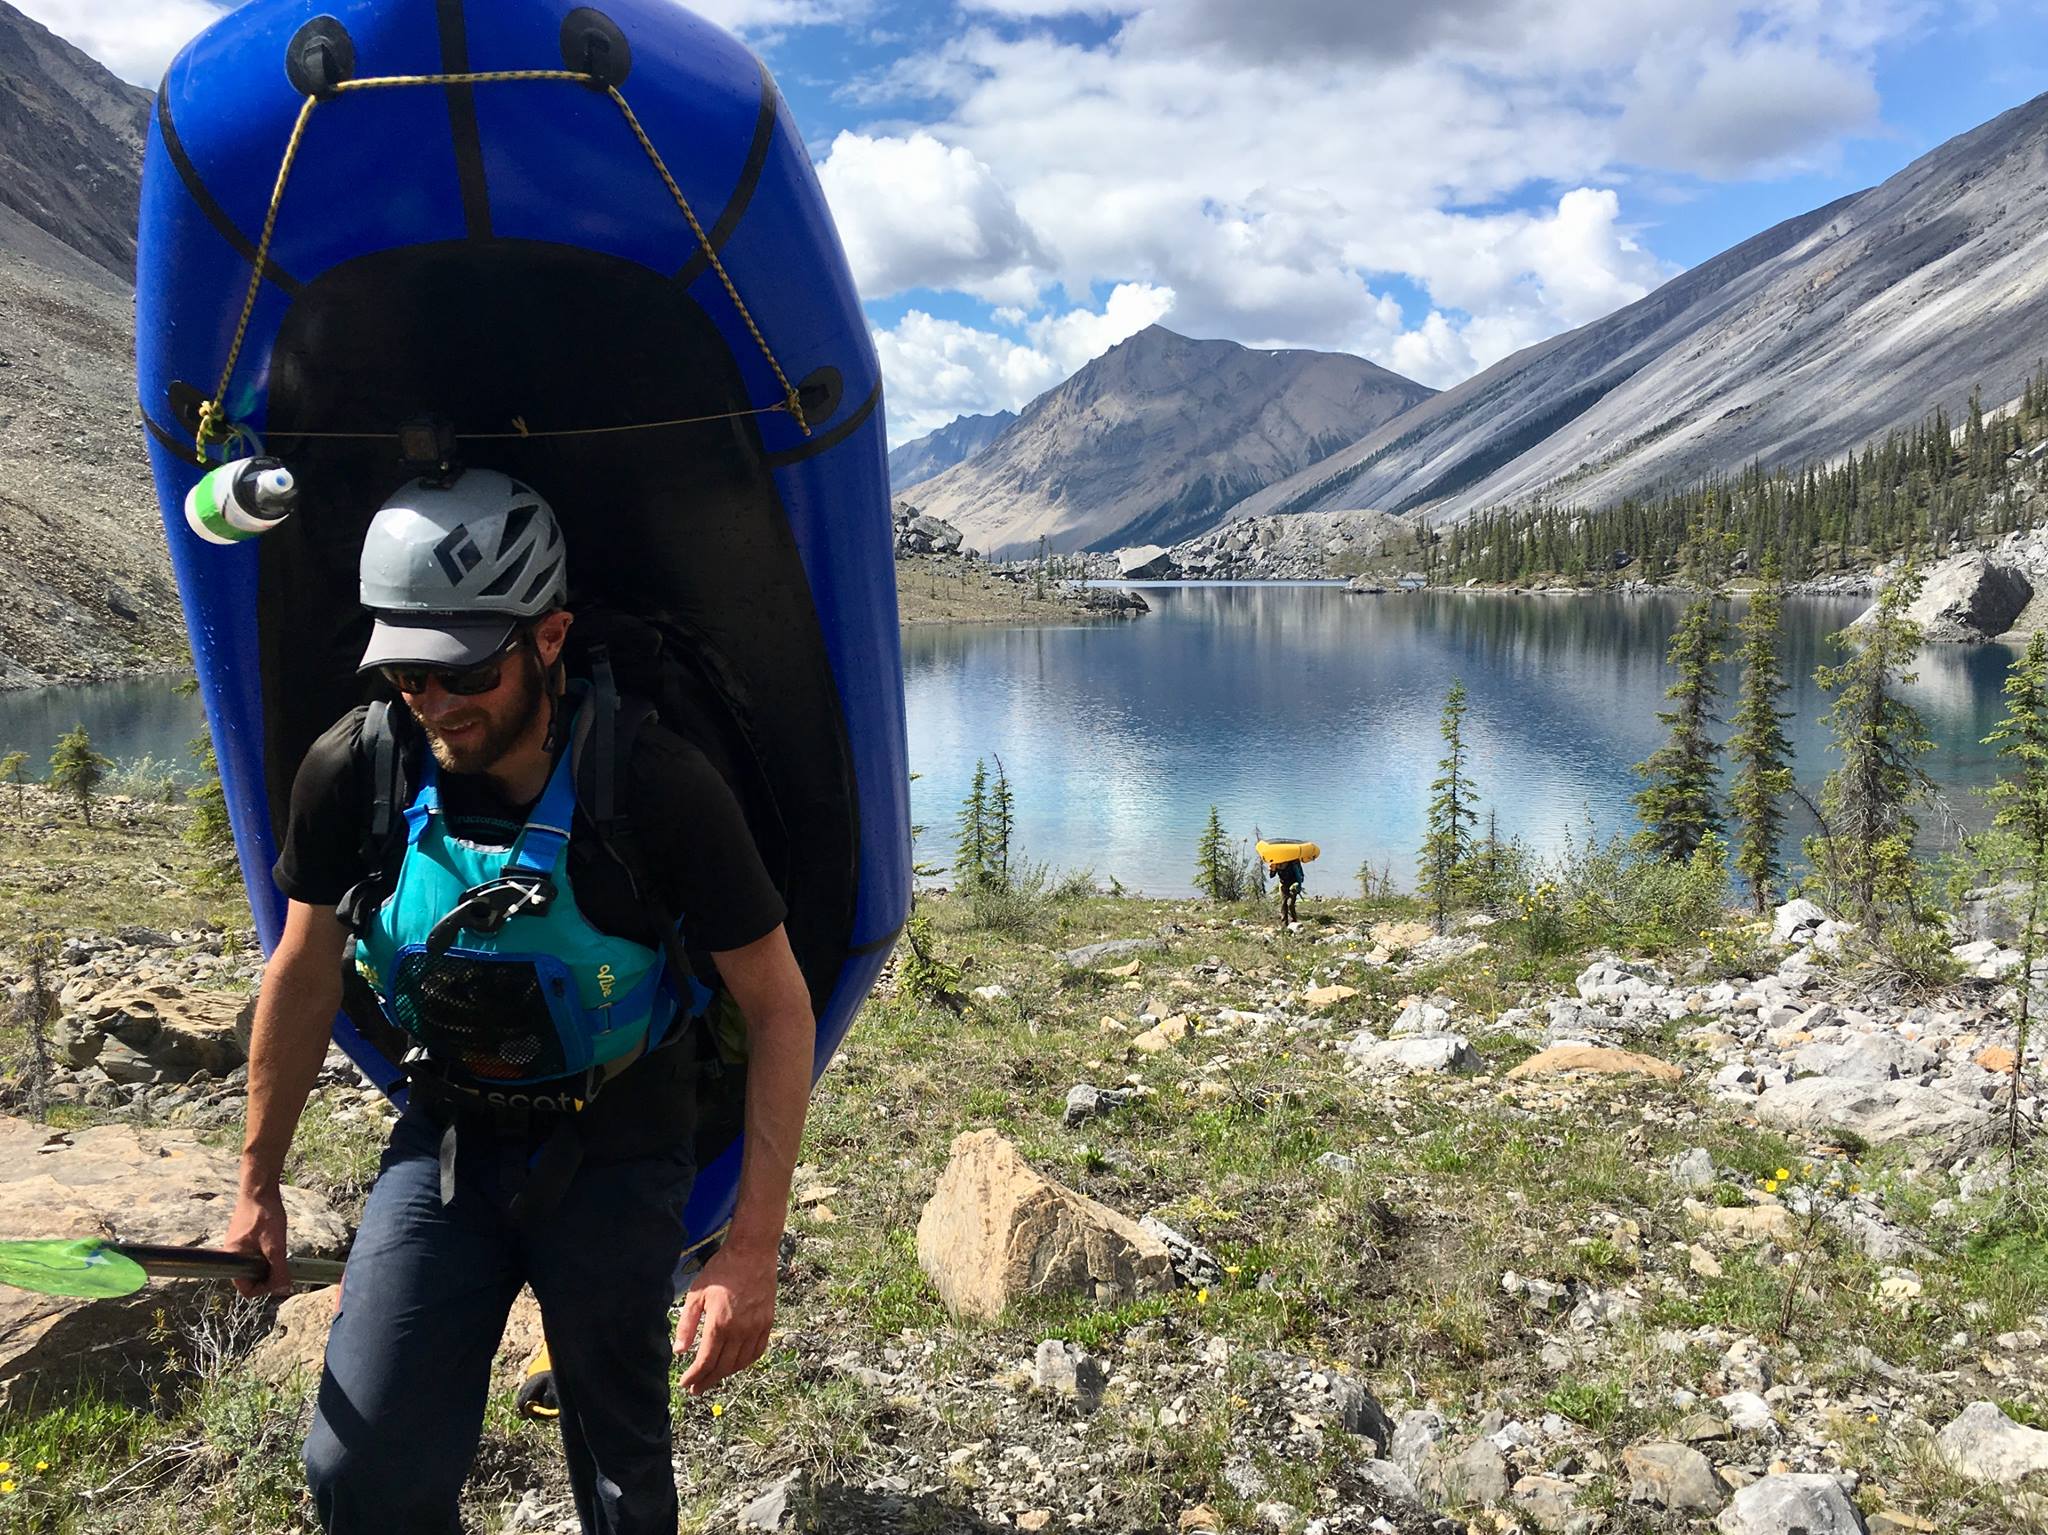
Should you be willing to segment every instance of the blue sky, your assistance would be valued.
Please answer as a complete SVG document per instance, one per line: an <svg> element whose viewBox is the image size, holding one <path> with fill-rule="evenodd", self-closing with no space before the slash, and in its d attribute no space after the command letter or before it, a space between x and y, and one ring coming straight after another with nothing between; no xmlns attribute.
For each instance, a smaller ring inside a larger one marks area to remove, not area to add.
<svg viewBox="0 0 2048 1535"><path fill-rule="evenodd" d="M1773 223L1884 179L1930 148L2048 89L2048 5L2042 0L944 0L703 0L697 8L741 33L769 61L804 131L839 220L888 376L892 441L907 440L960 414L1018 406L1147 323L1245 342L1351 351L1440 388L1557 331L1588 322ZM126 77L151 84L182 39L218 12L208 0L15 0Z"/></svg>

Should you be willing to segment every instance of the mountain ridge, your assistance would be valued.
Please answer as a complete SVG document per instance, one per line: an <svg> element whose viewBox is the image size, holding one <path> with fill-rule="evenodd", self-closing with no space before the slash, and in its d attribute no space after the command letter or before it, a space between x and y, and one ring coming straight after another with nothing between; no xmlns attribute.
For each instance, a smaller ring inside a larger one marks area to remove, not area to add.
<svg viewBox="0 0 2048 1535"><path fill-rule="evenodd" d="M1883 182L1772 226L1613 314L1519 352L1312 466L1232 507L1232 518L1359 505L1453 520L1476 509L1568 495L1575 504L1598 505L1751 463L1795 463L1842 453L1941 404L1959 406L1980 383L1994 399L2014 394L2042 352L2048 325L2048 94L1942 144Z"/></svg>
<svg viewBox="0 0 2048 1535"><path fill-rule="evenodd" d="M1006 410L989 414L963 415L937 430L899 446L887 455L892 496L896 496L979 454L1019 418L1015 412Z"/></svg>
<svg viewBox="0 0 2048 1535"><path fill-rule="evenodd" d="M971 543L993 554L1029 552L1042 536L1060 551L1149 542L1172 543L1216 526L1234 501L1351 441L1359 430L1390 419L1434 391L1360 358L1334 352L1253 349L1228 341L1191 339L1156 324L1123 341L1035 400L987 448L920 487L919 508L958 525Z"/></svg>

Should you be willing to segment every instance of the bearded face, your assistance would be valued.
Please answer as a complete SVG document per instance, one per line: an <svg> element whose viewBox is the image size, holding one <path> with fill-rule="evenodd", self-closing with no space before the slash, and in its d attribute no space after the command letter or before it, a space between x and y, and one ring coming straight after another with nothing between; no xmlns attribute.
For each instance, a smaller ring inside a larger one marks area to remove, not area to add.
<svg viewBox="0 0 2048 1535"><path fill-rule="evenodd" d="M488 772L544 720L544 679L539 662L529 646L521 645L504 664L498 686L484 694L451 695L437 685L419 695L406 695L406 703L425 734L436 761L445 772L472 774Z"/></svg>

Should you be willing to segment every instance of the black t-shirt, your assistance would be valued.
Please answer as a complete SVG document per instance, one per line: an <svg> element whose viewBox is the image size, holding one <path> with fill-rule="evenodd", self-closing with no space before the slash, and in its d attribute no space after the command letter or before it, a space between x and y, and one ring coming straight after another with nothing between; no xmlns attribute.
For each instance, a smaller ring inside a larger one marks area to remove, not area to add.
<svg viewBox="0 0 2048 1535"><path fill-rule="evenodd" d="M785 919L786 910L729 785L700 748L654 723L638 732L629 771L621 776L620 792L656 902L671 921L681 916L686 945L699 953L736 949L764 937ZM371 766L361 740L365 708L344 716L310 747L295 777L283 846L273 876L288 899L329 907L369 873L362 850L373 801ZM568 869L577 908L598 931L652 946L659 941L622 870L579 805L568 850ZM442 811L450 834L483 846L510 846L532 806L509 804L487 776L441 772ZM394 709L394 721L412 752L425 751L416 729Z"/></svg>

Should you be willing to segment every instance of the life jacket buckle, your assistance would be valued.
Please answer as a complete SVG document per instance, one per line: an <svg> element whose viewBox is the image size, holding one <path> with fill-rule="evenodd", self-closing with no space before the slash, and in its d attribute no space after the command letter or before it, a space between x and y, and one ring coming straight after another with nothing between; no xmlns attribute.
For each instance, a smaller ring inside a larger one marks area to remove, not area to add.
<svg viewBox="0 0 2048 1535"><path fill-rule="evenodd" d="M446 952L463 930L490 937L500 932L512 917L523 914L542 915L550 908L557 895L557 886L546 873L517 872L496 878L469 889L455 907L434 924L424 944L427 954L438 957Z"/></svg>

